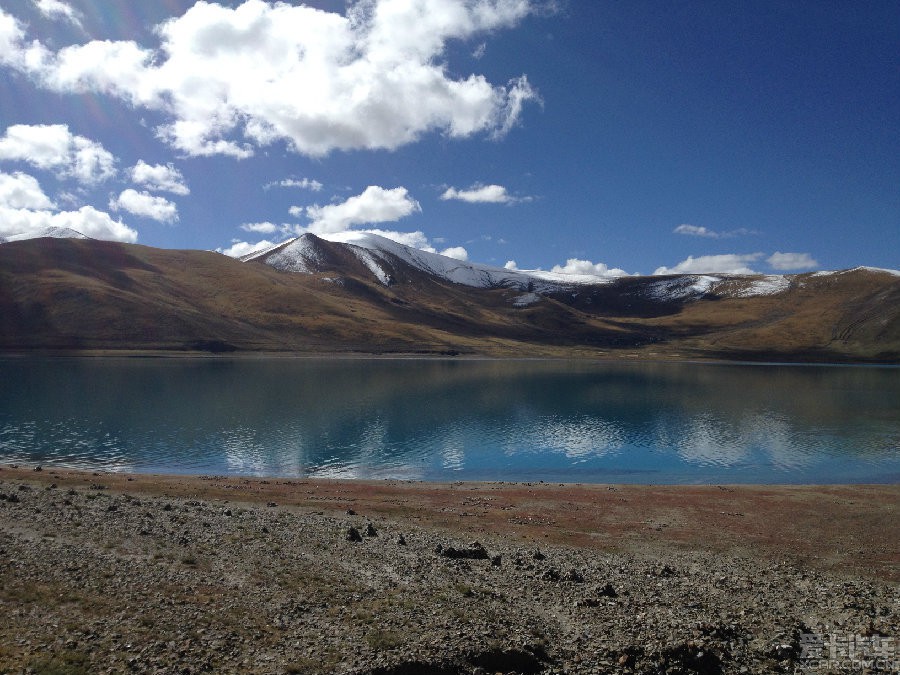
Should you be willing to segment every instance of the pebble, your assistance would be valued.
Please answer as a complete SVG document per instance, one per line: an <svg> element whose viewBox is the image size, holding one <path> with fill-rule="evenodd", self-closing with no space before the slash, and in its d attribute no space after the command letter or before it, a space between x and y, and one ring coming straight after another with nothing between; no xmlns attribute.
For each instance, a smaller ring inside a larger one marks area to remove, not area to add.
<svg viewBox="0 0 900 675"><path fill-rule="evenodd" d="M322 673L381 675L396 673L519 673L588 675L594 673L739 673L750 675L794 672L803 633L900 636L900 590L893 584L846 572L840 575L794 562L775 564L761 556L672 549L662 558L630 551L602 551L543 543L539 551L510 536L488 535L467 543L465 535L385 518L359 529L324 511L273 509L268 504L212 508L215 503L164 497L133 499L86 487L78 490L31 490L19 480L0 481L0 558L3 572L0 611L11 620L0 622L0 672L199 673L203 672Z"/></svg>

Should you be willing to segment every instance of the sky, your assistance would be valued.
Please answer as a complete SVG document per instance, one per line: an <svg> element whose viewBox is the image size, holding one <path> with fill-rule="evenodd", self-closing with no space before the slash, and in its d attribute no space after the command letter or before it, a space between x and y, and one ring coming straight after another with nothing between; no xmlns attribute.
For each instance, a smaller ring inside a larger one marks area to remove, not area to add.
<svg viewBox="0 0 900 675"><path fill-rule="evenodd" d="M787 273L866 266L900 269L900 3L783 0L731 3L714 0L328 0L300 2L161 0L0 0L0 237L40 232L49 226L68 227L93 237L167 248L217 250L234 256L307 232L324 235L370 229L412 246L479 263L605 276L689 272Z"/></svg>

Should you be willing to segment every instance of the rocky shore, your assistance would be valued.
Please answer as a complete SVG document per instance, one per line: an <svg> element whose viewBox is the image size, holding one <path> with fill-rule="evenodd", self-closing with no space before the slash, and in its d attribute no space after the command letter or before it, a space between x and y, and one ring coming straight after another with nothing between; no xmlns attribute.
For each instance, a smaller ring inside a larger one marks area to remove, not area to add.
<svg viewBox="0 0 900 675"><path fill-rule="evenodd" d="M900 599L896 486L825 488L655 488L637 486L443 485L155 477L2 467L0 475L0 673L348 673L364 675L511 673L827 673L900 671Z"/></svg>

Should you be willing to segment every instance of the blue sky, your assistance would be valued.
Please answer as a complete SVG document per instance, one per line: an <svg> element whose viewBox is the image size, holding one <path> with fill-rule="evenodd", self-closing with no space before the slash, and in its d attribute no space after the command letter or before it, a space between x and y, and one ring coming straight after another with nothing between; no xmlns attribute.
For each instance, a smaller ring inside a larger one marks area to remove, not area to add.
<svg viewBox="0 0 900 675"><path fill-rule="evenodd" d="M60 224L100 237L168 248L218 249L238 253L306 231L324 234L350 229L375 229L412 245L483 263L596 274L729 271L773 273L869 266L900 268L900 5L896 2L603 2L596 0L382 0L294 3L97 0L0 0L0 238Z"/></svg>

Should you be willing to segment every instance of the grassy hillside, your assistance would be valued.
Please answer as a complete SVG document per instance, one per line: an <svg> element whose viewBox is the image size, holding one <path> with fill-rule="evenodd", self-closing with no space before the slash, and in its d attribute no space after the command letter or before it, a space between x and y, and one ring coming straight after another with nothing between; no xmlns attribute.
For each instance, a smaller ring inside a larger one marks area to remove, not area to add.
<svg viewBox="0 0 900 675"><path fill-rule="evenodd" d="M277 271L262 263L244 263L210 252L165 250L93 240L41 239L3 244L0 249L0 350L140 350L228 352L259 351L310 353L454 353L505 356L679 356L723 358L900 362L900 277L861 269L827 276L797 275L783 294L753 297L709 297L685 302L648 300L644 287L658 278L629 278L575 296L544 297L534 304L518 308L512 300L522 292L509 289L477 289L445 282L410 268L387 288L351 264L313 275Z"/></svg>

